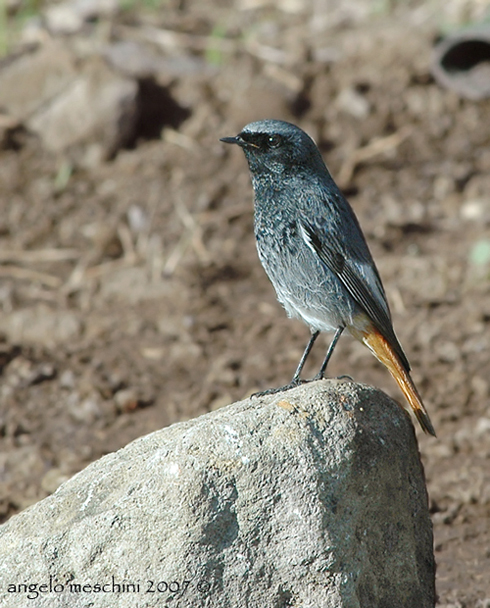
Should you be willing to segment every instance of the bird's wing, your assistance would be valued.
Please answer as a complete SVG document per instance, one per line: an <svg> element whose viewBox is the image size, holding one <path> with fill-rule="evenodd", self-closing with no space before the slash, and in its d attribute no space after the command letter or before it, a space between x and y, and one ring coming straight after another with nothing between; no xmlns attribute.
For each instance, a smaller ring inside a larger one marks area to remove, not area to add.
<svg viewBox="0 0 490 608"><path fill-rule="evenodd" d="M384 298L384 292L377 271L373 270L374 266L366 262L357 264L349 262L343 252L341 247L334 237L329 234L329 244L325 243L325 240L307 219L301 218L299 222L302 237L309 248L317 255L319 259L340 281L349 294L366 314L381 334L388 341L399 357L406 370L410 371L410 365L396 336L393 329L388 306Z"/></svg>

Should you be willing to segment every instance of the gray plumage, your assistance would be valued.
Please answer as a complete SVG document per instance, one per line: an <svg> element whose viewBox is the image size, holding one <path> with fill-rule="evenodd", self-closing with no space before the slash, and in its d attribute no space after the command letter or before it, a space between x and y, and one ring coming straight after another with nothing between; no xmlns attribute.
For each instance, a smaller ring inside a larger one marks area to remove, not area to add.
<svg viewBox="0 0 490 608"><path fill-rule="evenodd" d="M223 138L227 143L236 143L242 147L249 164L255 196L255 215L254 226L260 260L276 291L278 299L291 317L301 318L314 331L335 331L339 326L348 327L354 324L354 317L362 312L366 312L379 331L395 349L407 371L411 367L393 331L390 312L381 280L354 212L331 177L313 140L303 131L290 123L274 120L264 120L248 124L236 138Z"/></svg>
<svg viewBox="0 0 490 608"><path fill-rule="evenodd" d="M300 318L310 327L312 334L290 384L280 389L269 389L266 393L287 389L300 383L301 370L320 331L336 331L317 377L322 379L330 357L344 329L366 345L388 369L400 387L425 432L435 435L434 429L418 392L409 374L410 365L393 330L390 312L381 280L354 212L332 179L313 140L299 128L289 123L275 120L266 120L248 124L236 137L223 137L222 141L239 145L244 150L250 169L255 196L255 233L260 260L289 316Z"/></svg>

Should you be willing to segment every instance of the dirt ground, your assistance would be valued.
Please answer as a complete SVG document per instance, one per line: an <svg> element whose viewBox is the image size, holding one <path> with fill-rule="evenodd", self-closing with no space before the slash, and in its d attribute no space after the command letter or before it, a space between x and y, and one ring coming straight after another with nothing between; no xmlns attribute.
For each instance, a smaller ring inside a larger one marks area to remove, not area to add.
<svg viewBox="0 0 490 608"><path fill-rule="evenodd" d="M437 3L390 4L377 13L365 2L327 3L245 1L233 9L224 2L168 2L161 11L135 10L115 14L109 36L115 40L148 25L187 34L194 48L176 45L173 54L201 60L206 69L184 71L164 87L150 80L139 81L142 114L131 141L108 160L88 165L72 161L65 176L68 156L49 153L29 130L18 126L3 137L0 154L0 513L3 520L51 493L63 481L99 457L150 431L196 416L249 395L252 391L288 382L309 336L307 327L286 318L257 259L252 229L252 191L243 153L218 142L221 136L234 135L250 120L272 117L296 122L316 139L332 172L356 210L384 282L399 335L439 437L435 440L418 433L433 513L439 606L458 608L490 607L490 425L489 380L490 269L485 252L490 240L490 101L471 102L437 86L429 74L430 51L442 25ZM348 374L402 399L390 377L364 347L343 336L329 368L329 375ZM324 354L328 337L312 353L305 375L315 374ZM83 32L85 39L100 34L100 24L91 21Z"/></svg>

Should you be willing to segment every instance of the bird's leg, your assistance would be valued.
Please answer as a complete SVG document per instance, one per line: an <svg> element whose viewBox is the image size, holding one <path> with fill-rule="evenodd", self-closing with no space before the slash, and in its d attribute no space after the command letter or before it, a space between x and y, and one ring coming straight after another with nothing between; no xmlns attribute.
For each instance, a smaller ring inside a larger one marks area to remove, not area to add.
<svg viewBox="0 0 490 608"><path fill-rule="evenodd" d="M318 380L323 379L329 361L337 343L345 327L340 325L337 329L335 334L330 344L324 360L321 367L319 373L315 376L314 380Z"/></svg>
<svg viewBox="0 0 490 608"><path fill-rule="evenodd" d="M305 363L307 358L308 357L315 342L321 331L317 331L313 332L309 341L306 347L293 377L290 384L294 386L300 383L300 376Z"/></svg>
<svg viewBox="0 0 490 608"><path fill-rule="evenodd" d="M276 393L284 391L297 386L301 383L300 375L301 373L307 358L320 332L321 331L317 331L313 332L309 341L305 349L297 368L295 373L291 381L288 385L282 387L269 389L262 391L254 393L252 397L258 396L262 396Z"/></svg>

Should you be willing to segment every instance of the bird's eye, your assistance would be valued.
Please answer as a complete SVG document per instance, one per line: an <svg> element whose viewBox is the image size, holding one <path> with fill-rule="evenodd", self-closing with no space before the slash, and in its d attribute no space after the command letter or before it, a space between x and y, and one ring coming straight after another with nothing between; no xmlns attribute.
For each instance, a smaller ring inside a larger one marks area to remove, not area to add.
<svg viewBox="0 0 490 608"><path fill-rule="evenodd" d="M282 138L279 134L275 134L270 136L269 136L267 141L268 147L273 148L278 148L282 143Z"/></svg>

